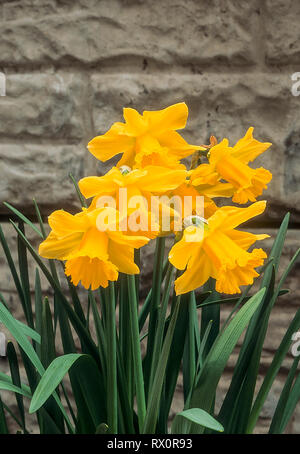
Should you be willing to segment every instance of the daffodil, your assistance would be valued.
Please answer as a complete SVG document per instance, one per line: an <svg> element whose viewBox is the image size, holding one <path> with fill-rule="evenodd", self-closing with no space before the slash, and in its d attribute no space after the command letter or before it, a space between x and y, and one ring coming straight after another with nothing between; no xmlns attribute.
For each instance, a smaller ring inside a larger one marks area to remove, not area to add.
<svg viewBox="0 0 300 454"><path fill-rule="evenodd" d="M211 147L208 153L208 157L209 163L200 165L193 173L193 183L199 190L204 189L209 190L209 185L213 193L218 187L222 192L222 180L227 181L227 194L233 197L233 201L240 204L243 204L249 201L254 202L267 186L272 178L272 174L267 170L262 167L255 169L251 168L248 164L270 147L272 144L267 142L263 143L253 138L253 127L250 127L244 137L238 141L234 147L229 147L228 139L224 139L219 143Z"/></svg>
<svg viewBox="0 0 300 454"><path fill-rule="evenodd" d="M101 286L108 287L108 281L116 281L118 277L118 272L129 274L139 274L139 268L134 262L134 248L139 248L147 243L149 239L142 236L128 236L117 229L120 221L117 211L110 208L101 208L90 211L84 209L80 213L73 215L63 210L58 210L52 213L48 219L51 230L50 235L39 245L39 253L43 258L66 260L65 273L71 277L71 281L76 285L80 282L86 289L90 288L94 290Z"/></svg>
<svg viewBox="0 0 300 454"><path fill-rule="evenodd" d="M266 254L262 249L253 249L250 253L248 249L255 241L265 239L269 235L262 234L258 235L242 231L236 230L239 225L251 218L262 213L266 205L266 201L259 201L246 208L230 207L226 206L219 209L206 221L195 216L190 225L185 228L182 239L173 246L169 254L169 260L178 270L185 270L181 276L175 280L175 289L177 294L182 294L193 290L201 286L212 276L216 281L216 291L231 294L240 293L240 286L251 284L254 278L259 275L255 269L263 264Z"/></svg>
<svg viewBox="0 0 300 454"><path fill-rule="evenodd" d="M203 184L198 186L194 184L195 179L198 179L199 169L207 164L201 164L197 169L188 171L187 179L171 193L172 197L177 197L180 199L182 208L181 212L182 218L182 224L185 217L193 215L199 215L208 218L213 215L218 208L213 198L222 197L231 197L233 193L231 184L218 182L217 180L211 180L211 184ZM173 231L177 232L176 225L178 225L178 220L175 220ZM196 171L198 175L194 175ZM205 173L205 169L203 173Z"/></svg>
<svg viewBox="0 0 300 454"><path fill-rule="evenodd" d="M120 153L124 154L123 155L117 166L127 165L133 168L143 168L150 165L162 166L175 169L180 167L180 159L190 155L197 149L205 149L202 147L188 144L176 131L185 127L188 115L188 109L186 103L177 103L162 110L156 111L144 111L142 115L132 108L123 108L123 115L126 123L118 122L113 124L109 131L102 135L96 137L91 140L88 145L89 150L98 160L105 161Z"/></svg>
<svg viewBox="0 0 300 454"><path fill-rule="evenodd" d="M128 217L128 222L129 226L125 229L129 235L138 233L154 239L160 232L160 225L159 221L162 215L174 216L174 211L169 206L152 196L159 196L178 187L186 179L187 171L183 169L178 169L174 170L167 168L156 166L148 166L143 169L135 169L131 170L128 166L121 166L120 168L114 167L105 175L101 177L93 176L84 178L79 181L79 187L84 197L89 198L94 197L90 207L93 209L101 204L106 202L106 196L112 196L117 208L123 215L125 210ZM135 220L136 228L134 232L130 229L130 220ZM122 192L125 188L127 193ZM155 207L152 205L156 203Z"/></svg>

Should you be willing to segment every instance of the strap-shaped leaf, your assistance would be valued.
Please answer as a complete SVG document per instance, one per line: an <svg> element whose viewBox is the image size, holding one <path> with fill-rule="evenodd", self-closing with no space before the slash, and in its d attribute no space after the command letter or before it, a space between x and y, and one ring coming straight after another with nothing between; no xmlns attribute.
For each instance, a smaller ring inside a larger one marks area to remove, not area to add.
<svg viewBox="0 0 300 454"><path fill-rule="evenodd" d="M66 354L68 355L61 356L53 360L42 376L40 381L33 395L30 406L29 413L33 413L37 411L46 401L50 397L65 375L74 363L76 361L83 355L81 354Z"/></svg>
<svg viewBox="0 0 300 454"><path fill-rule="evenodd" d="M182 420L186 419L191 422L203 427L211 429L219 432L223 432L224 430L223 426L214 418L210 414L203 410L199 408L190 408L192 409L185 410L181 412L176 415L172 424L172 433L175 434L185 433L181 430L183 430L184 424L182 424Z"/></svg>
<svg viewBox="0 0 300 454"><path fill-rule="evenodd" d="M26 397L30 398L31 396L31 394L24 389L21 388L7 381L4 381L0 380L0 389L2 390L6 390L11 391L15 393L20 394Z"/></svg>
<svg viewBox="0 0 300 454"><path fill-rule="evenodd" d="M218 383L229 358L238 340L255 312L259 306L265 293L265 287L257 293L242 307L229 324L224 331L220 333L207 356L202 368L197 386L192 395L191 401L189 406L193 408L198 407L210 412L210 410ZM199 428L194 423L191 429L191 433L199 433Z"/></svg>

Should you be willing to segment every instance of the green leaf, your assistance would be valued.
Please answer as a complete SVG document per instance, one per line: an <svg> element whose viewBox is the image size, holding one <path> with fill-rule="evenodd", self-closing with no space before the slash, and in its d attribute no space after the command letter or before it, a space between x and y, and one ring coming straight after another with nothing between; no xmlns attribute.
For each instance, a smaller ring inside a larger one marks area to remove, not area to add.
<svg viewBox="0 0 300 454"><path fill-rule="evenodd" d="M297 369L300 358L300 356L296 356L294 360L281 393L273 416L269 430L269 434L277 434L281 433L284 428L284 424L283 423L286 409L293 382L297 373Z"/></svg>
<svg viewBox="0 0 300 454"><path fill-rule="evenodd" d="M190 408L192 409L185 410L181 412L176 415L172 424L172 434L182 434L182 427L185 427L180 424L180 418L186 419L191 422L203 427L211 429L219 432L223 432L224 430L223 426L214 418L210 414L203 410L199 408Z"/></svg>
<svg viewBox="0 0 300 454"><path fill-rule="evenodd" d="M20 328L20 324L16 321L10 313L2 303L0 303L0 320L12 334L18 343L22 348L31 361L32 363L40 374L43 374L44 369L36 353L31 344L24 333Z"/></svg>
<svg viewBox="0 0 300 454"><path fill-rule="evenodd" d="M212 321L211 329L210 329L202 355L204 359L205 358L218 335L220 327L220 304L215 305L210 305L202 307L201 320L201 339L205 333L208 325ZM218 295L215 289L215 283L214 279L210 278L208 282L205 284L204 289L206 291L212 292L206 301L215 300Z"/></svg>
<svg viewBox="0 0 300 454"><path fill-rule="evenodd" d="M292 416L297 405L300 399L300 375L299 373L292 388L289 394L285 408L282 420L280 427L280 433L282 433L285 429L289 421Z"/></svg>
<svg viewBox="0 0 300 454"><path fill-rule="evenodd" d="M147 343L147 350L146 355L144 359L144 372L146 396L148 394L150 385L151 369L154 346L158 312L158 308L160 304L161 290L162 281L163 273L163 263L165 248L165 237L158 237L156 240L155 252L153 270L153 278L152 287L151 302L149 316L148 338Z"/></svg>
<svg viewBox="0 0 300 454"><path fill-rule="evenodd" d="M141 354L139 334L138 315L137 311L138 307L136 297L136 290L134 276L132 275L128 275L128 287L129 303L130 333L132 344L133 368L136 391L137 407L139 426L140 430L142 430L145 418L146 404L145 397L144 378L143 374Z"/></svg>
<svg viewBox="0 0 300 454"><path fill-rule="evenodd" d="M76 425L76 433L84 434L95 433L98 426L102 423L107 423L106 396L106 390L104 385L103 376L100 372L94 360L89 355L85 355L75 362L70 370L70 377L72 377L72 388L78 411L77 415L78 421Z"/></svg>
<svg viewBox="0 0 300 454"><path fill-rule="evenodd" d="M204 409L206 411L210 411L218 383L229 358L238 340L255 312L259 306L265 293L265 289L261 289L258 293L253 296L239 311L223 332L218 336L208 354L199 375L199 380L195 389L192 395L190 406ZM199 428L192 426L192 431L189 433L199 433Z"/></svg>
<svg viewBox="0 0 300 454"><path fill-rule="evenodd" d="M16 386L20 388L22 388L19 369L18 360L16 352L14 346L12 342L8 342L7 347L7 356L9 361L12 380L12 383ZM25 412L24 408L23 399L21 395L17 393L15 395L18 408L22 423L22 425L24 432L26 431L25 422Z"/></svg>
<svg viewBox="0 0 300 454"><path fill-rule="evenodd" d="M44 224L43 222L41 213L37 203L35 199L33 199L33 201L36 213L39 223L41 231L41 236L42 234L43 239L46 239L46 235L47 236L44 228Z"/></svg>
<svg viewBox="0 0 300 454"><path fill-rule="evenodd" d="M32 328L34 328L33 319L30 288L28 268L27 254L27 250L25 245L21 240L19 235L17 240L18 248L18 258L20 274L21 282L23 290L24 295L25 311L25 315L28 325ZM18 225L21 232L25 235L24 225L23 221L19 221Z"/></svg>
<svg viewBox="0 0 300 454"><path fill-rule="evenodd" d="M183 339L185 339L188 328L189 302L189 295L184 293L181 297L178 316L176 322L173 338L168 358L165 381L167 384L164 395L162 398L161 406L164 410L164 414L168 417L177 383L179 373L184 349L184 344Z"/></svg>
<svg viewBox="0 0 300 454"><path fill-rule="evenodd" d="M246 429L247 433L251 433L254 428L263 404L268 394L272 384L291 343L291 337L295 331L296 332L299 327L299 312L298 310L286 333L281 343L274 356L270 367L261 386L249 416ZM270 307L272 308L280 292L282 286L291 269L295 265L300 253L300 248L294 255L287 268L283 274L270 302Z"/></svg>
<svg viewBox="0 0 300 454"><path fill-rule="evenodd" d="M192 385L193 387L196 371L196 340L198 335L198 341L200 346L200 334L198 324L198 316L196 308L196 304L194 292L190 292L189 296L189 300L188 329L186 334L184 351L183 358L183 382L184 400L186 403L186 400L191 391Z"/></svg>
<svg viewBox="0 0 300 454"><path fill-rule="evenodd" d="M150 391L147 410L142 434L143 433L155 433L155 429L157 424L157 420L163 385L165 379L165 375L170 349L172 342L178 314L179 310L180 302L180 297L178 297L176 303L174 310L172 314L170 322L161 353L158 363L152 386Z"/></svg>
<svg viewBox="0 0 300 454"><path fill-rule="evenodd" d="M25 335L29 337L35 341L39 344L41 343L41 337L36 331L29 327L25 324L18 320L16 320L17 323Z"/></svg>
<svg viewBox="0 0 300 454"><path fill-rule="evenodd" d="M14 261L12 258L9 247L6 240L2 229L0 224L0 241L10 269L16 289L18 293L19 297L23 310L24 313L26 313L26 307L25 298L22 286L15 266Z"/></svg>
<svg viewBox="0 0 300 454"><path fill-rule="evenodd" d="M106 292L107 297L106 300L106 317L107 315L106 323L107 331L106 329L107 339L107 406L108 418L109 434L118 434L118 400L117 377L117 364L116 341L116 319L115 296L114 282L109 282L109 286Z"/></svg>
<svg viewBox="0 0 300 454"><path fill-rule="evenodd" d="M251 409L256 384L263 344L266 335L270 313L273 306L272 302L275 280L275 269L272 263L273 271L270 280L269 285L258 311L255 314L256 322L253 326L253 331L252 336L245 336L229 389L223 403L219 416L220 421L225 425L226 433L244 433L246 428ZM260 318L256 317L259 310ZM253 322L253 317L249 325Z"/></svg>
<svg viewBox="0 0 300 454"><path fill-rule="evenodd" d="M6 381L1 381L0 379L0 389L5 390L11 391L15 393L20 394L26 397L31 398L31 394L26 392L25 390L13 384Z"/></svg>
<svg viewBox="0 0 300 454"><path fill-rule="evenodd" d="M7 424L6 417L4 410L3 401L2 403L1 395L0 397L0 434L7 434L9 433Z"/></svg>
<svg viewBox="0 0 300 454"><path fill-rule="evenodd" d="M29 413L33 413L37 411L46 401L50 397L57 387L62 380L65 375L74 363L76 361L83 355L81 354L68 354L57 358L53 360L42 376L40 381L33 395L29 409Z"/></svg>
<svg viewBox="0 0 300 454"><path fill-rule="evenodd" d="M87 208L87 205L86 200L81 193L81 192L77 183L73 175L70 172L69 176L73 183L81 206Z"/></svg>
<svg viewBox="0 0 300 454"><path fill-rule="evenodd" d="M19 211L7 202L3 202L4 205L20 219L26 223L28 225L42 238L43 238L43 235L39 229L26 217Z"/></svg>
<svg viewBox="0 0 300 454"><path fill-rule="evenodd" d="M56 356L54 334L52 322L52 316L47 296L45 298L43 303L42 314L42 320L41 343L41 362L46 369Z"/></svg>
<svg viewBox="0 0 300 454"><path fill-rule="evenodd" d="M89 349L89 353L94 357L97 362L98 359L98 353L97 348L93 340L87 331L85 327L77 315L69 304L61 289L59 285L48 270L30 243L25 236L18 228L15 223L11 221L12 224L26 245L35 260L45 275L53 289L58 293L61 299L61 302L68 315L68 317L79 337Z"/></svg>
<svg viewBox="0 0 300 454"><path fill-rule="evenodd" d="M30 360L31 364L32 364L41 376L44 372L44 368L33 347L25 335L19 327L19 325L13 317L2 303L0 303L0 320L4 325L11 333L14 337L26 355ZM70 429L73 430L68 417L61 403L56 394L54 396L55 400L61 411Z"/></svg>
<svg viewBox="0 0 300 454"><path fill-rule="evenodd" d="M295 315L286 332L274 356L270 366L266 374L262 384L260 388L253 406L251 412L249 419L246 433L252 433L258 419L262 407L267 397L276 376L280 369L282 363L291 345L292 341L292 337L295 332L300 328L300 308Z"/></svg>

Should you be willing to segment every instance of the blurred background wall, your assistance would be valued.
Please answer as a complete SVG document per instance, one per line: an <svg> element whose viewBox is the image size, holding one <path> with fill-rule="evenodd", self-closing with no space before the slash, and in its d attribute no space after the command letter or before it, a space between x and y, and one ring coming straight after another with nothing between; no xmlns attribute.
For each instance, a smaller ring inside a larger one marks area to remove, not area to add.
<svg viewBox="0 0 300 454"><path fill-rule="evenodd" d="M111 165L98 163L87 151L86 144L94 136L107 130L113 122L121 120L123 106L145 109L160 109L176 102L186 101L190 114L184 137L193 143L207 143L211 133L219 139L227 137L232 145L244 134L249 126L254 126L254 134L259 140L272 142L273 146L255 162L273 171L273 180L264 196L269 202L267 212L251 226L272 235L266 242L266 250L270 248L274 235L285 213L290 210L292 216L283 262L287 263L299 245L300 233L300 99L297 87L297 73L300 69L300 3L296 0L255 0L251 1L191 0L0 0L0 70L6 77L6 96L0 96L0 201L7 201L29 216L33 215L32 197L36 198L45 217L54 209L62 208L74 210L78 208L77 198L68 175L71 171L76 179L86 175L104 173ZM286 284L291 291L274 310L268 341L264 351L261 375L265 372L287 326L300 302L299 263ZM0 255L0 291L18 314L19 310L13 284L1 250ZM1 202L0 219L12 249L16 254L16 243L13 231L9 226L9 212ZM276 394L281 385L277 382L265 409L265 419L261 420L259 430L264 432L274 408ZM300 433L300 410L297 419L289 427L288 431ZM282 370L282 377L286 375L292 360L290 356ZM226 387L226 378L231 372L230 367L221 385ZM230 363L234 368L234 355Z"/></svg>

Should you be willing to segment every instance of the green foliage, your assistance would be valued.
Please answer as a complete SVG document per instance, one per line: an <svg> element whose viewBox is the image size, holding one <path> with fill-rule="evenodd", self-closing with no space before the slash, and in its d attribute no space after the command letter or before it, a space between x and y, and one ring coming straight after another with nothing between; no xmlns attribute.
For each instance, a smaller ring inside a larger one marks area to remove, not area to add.
<svg viewBox="0 0 300 454"><path fill-rule="evenodd" d="M25 229L32 229L41 239L45 238L45 231L38 206L34 200L39 228L11 205L5 205L19 221L11 223L17 234L18 267L14 262L3 232L0 227L0 240L16 289L16 295L24 313L24 323L15 319L9 306L0 294L0 322L9 330L14 341L8 343L7 354L10 370L10 376L0 371L0 389L14 393L16 405L13 410L6 405L4 394L0 399L0 433L9 433L7 417L12 416L23 433L27 433L27 408L35 415L41 433L121 433L168 433L170 410L179 376L182 369L184 397L184 407L172 421L172 433L252 433L273 383L290 348L293 333L300 329L300 308L296 313L267 371L262 383L258 388L258 373L271 312L278 298L287 292L282 286L299 256L298 250L285 271L278 279L279 265L288 226L288 215L284 219L273 246L267 266L262 268L259 280L260 288L256 293L249 285L240 297L222 298L215 290L214 281L210 280L201 293L191 293L177 297L173 295L172 282L174 271L171 265L163 262L165 245L163 239L157 239L152 287L143 304L139 305L138 279L120 274L118 282L98 291L79 292L64 275L57 272L55 261L43 261L28 239ZM300 377L297 371L299 356L294 361L280 395L270 428L270 433L282 433L291 417L300 398ZM215 398L219 382L232 352L244 331L244 337L230 385L219 412L215 407ZM28 270L28 251L36 262L37 266L33 282ZM235 306L225 323L220 323L222 307L230 305ZM48 281L51 289L44 295L41 285L41 272ZM22 362L27 376L20 374Z"/></svg>

